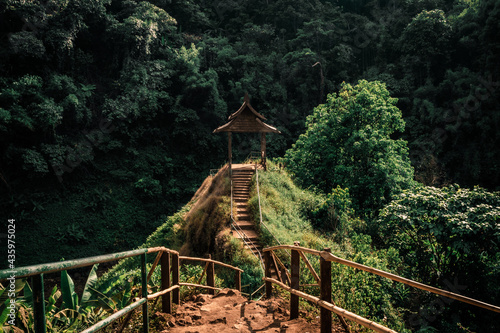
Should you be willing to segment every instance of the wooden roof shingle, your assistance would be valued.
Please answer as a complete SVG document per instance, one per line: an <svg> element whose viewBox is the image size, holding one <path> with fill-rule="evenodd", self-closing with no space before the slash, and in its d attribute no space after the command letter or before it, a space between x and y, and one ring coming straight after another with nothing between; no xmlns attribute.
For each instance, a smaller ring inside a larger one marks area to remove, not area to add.
<svg viewBox="0 0 500 333"><path fill-rule="evenodd" d="M248 94L245 94L244 102L240 108L235 112L228 117L228 123L224 124L213 131L213 133L226 132L238 132L242 133L257 132L265 132L276 133L280 134L281 132L276 128L263 122L266 118L255 110L250 104Z"/></svg>

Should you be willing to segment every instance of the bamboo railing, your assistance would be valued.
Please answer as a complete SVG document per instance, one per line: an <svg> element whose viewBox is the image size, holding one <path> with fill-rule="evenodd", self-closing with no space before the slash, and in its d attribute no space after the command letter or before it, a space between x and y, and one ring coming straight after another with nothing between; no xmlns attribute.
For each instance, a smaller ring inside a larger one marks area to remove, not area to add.
<svg viewBox="0 0 500 333"><path fill-rule="evenodd" d="M298 318L299 297L310 301L321 307L321 314L320 321L322 333L332 332L332 323L331 316L332 312L336 314L377 332L392 333L395 331L362 317L334 305L332 301L331 276L331 261L368 272L377 275L423 290L446 297L450 298L495 312L500 313L500 307L451 292L430 286L390 273L338 257L330 253L330 249L326 248L322 251L301 247L297 241L294 245L283 245L270 247L263 249L265 262L265 275L264 279L266 287L266 297L271 297L272 293L272 285L275 284L284 289L290 292L290 319ZM271 278L269 269L271 260L274 255L274 251L280 249L286 249L291 250L291 281L289 286L275 279ZM300 283L300 257L304 260L306 266L311 272L313 276L320 286L320 298L299 291ZM304 255L306 252L320 257L320 275L317 274L312 266Z"/></svg>

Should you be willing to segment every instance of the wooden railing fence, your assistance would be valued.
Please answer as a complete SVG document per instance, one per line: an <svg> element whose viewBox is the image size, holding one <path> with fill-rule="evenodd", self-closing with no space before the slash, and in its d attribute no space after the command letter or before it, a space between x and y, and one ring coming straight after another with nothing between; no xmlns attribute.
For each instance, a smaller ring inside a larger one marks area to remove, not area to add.
<svg viewBox="0 0 500 333"><path fill-rule="evenodd" d="M282 245L270 247L263 249L265 264L265 276L266 298L272 297L272 285L275 284L290 293L290 319L298 318L299 312L299 297L314 303L321 307L320 317L321 331L323 333L332 332L332 312L337 314L342 321L345 318L377 332L390 333L395 333L395 331L368 319L362 317L337 306L332 301L332 288L331 261L378 275L404 284L463 302L492 311L500 313L500 307L427 285L386 272L338 257L330 253L330 249L326 248L321 251L311 249L299 246L301 244L295 241L294 245ZM271 262L276 258L274 251L279 249L286 249L291 250L290 279L289 284L281 275L276 279L271 278L270 272ZM301 258L313 276L320 288L320 298L316 297L300 291L300 277L300 260ZM320 274L318 275L305 255L306 253L319 256L320 264ZM343 321L344 326L349 332L349 329Z"/></svg>
<svg viewBox="0 0 500 333"><path fill-rule="evenodd" d="M208 289L210 294L214 294L215 290L221 290L215 286L215 273L214 266L218 265L235 271L235 289L241 292L241 269L209 258L199 258L180 256L178 252L164 247L154 247L80 259L22 267L11 270L0 270L0 282L13 276L17 279L31 277L31 283L33 294L34 328L36 333L46 333L45 304L43 275L65 270L84 267L96 264L137 256L141 256L141 297L136 301L110 316L85 330L81 333L97 332L116 320L128 314L135 309L142 305L143 327L143 332L149 332L148 309L148 301L160 297L162 301L162 312L171 314L172 308L172 301L175 305L180 303L180 286L196 287ZM198 261L205 262L205 268L197 284L180 282L180 269L181 261ZM161 268L161 280L160 291L153 294L148 294L147 284L159 263ZM146 271L146 254L158 253L148 273ZM206 285L200 284L206 274Z"/></svg>

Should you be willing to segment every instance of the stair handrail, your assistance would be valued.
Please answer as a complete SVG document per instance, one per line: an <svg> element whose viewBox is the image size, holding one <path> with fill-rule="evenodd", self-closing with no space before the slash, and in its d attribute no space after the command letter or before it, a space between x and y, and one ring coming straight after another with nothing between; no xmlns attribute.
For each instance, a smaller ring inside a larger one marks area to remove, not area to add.
<svg viewBox="0 0 500 333"><path fill-rule="evenodd" d="M250 161L261 158L261 152L259 151L250 151L250 152L247 156L245 160L246 161Z"/></svg>
<svg viewBox="0 0 500 333"><path fill-rule="evenodd" d="M259 225L262 225L263 223L262 213L261 204L260 193L259 184L259 180L258 169L256 166L256 184L258 200L259 214ZM267 225L266 228L267 230ZM273 236L274 238L274 235Z"/></svg>

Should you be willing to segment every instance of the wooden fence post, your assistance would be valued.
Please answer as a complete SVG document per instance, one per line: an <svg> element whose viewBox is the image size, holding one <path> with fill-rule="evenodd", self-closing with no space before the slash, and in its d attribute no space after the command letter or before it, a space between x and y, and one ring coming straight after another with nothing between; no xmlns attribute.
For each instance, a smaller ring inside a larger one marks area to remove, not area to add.
<svg viewBox="0 0 500 333"><path fill-rule="evenodd" d="M325 260L322 256L320 259L320 278L321 282L320 287L320 296L321 300L332 303L331 275L331 262ZM320 317L321 333L332 333L332 313L328 310L322 307L321 306L320 313ZM331 248L324 248L322 251L331 252Z"/></svg>
<svg viewBox="0 0 500 333"><path fill-rule="evenodd" d="M148 305L147 298L148 294L147 285L146 261L146 253L141 254L141 280L142 298L146 298L146 302L142 305L143 311L142 315L143 317L143 331L144 333L148 333L149 331Z"/></svg>
<svg viewBox="0 0 500 333"><path fill-rule="evenodd" d="M214 263L212 262L207 262L207 273L206 271L207 277L207 285L211 287L215 287L215 282ZM213 289L209 289L208 292L210 295L214 295L215 294L215 290ZM208 255L208 259L211 259L211 255L209 253Z"/></svg>
<svg viewBox="0 0 500 333"><path fill-rule="evenodd" d="M161 258L161 290L168 289L170 286L170 252L163 251ZM162 298L162 309L163 313L171 314L171 292L161 296Z"/></svg>
<svg viewBox="0 0 500 333"><path fill-rule="evenodd" d="M292 289L299 290L300 284L300 253L296 250L291 250L291 281L290 286ZM295 319L299 317L299 296L295 295L291 293L290 296L290 319ZM294 242L294 246L300 246L300 242Z"/></svg>
<svg viewBox="0 0 500 333"><path fill-rule="evenodd" d="M179 255L177 254L172 254L172 284L174 285L178 285L179 283ZM172 298L172 302L177 305L180 304L180 289L178 288L174 290L173 291Z"/></svg>
<svg viewBox="0 0 500 333"><path fill-rule="evenodd" d="M235 272L235 288L239 291L241 292L241 271L237 270Z"/></svg>
<svg viewBox="0 0 500 333"><path fill-rule="evenodd" d="M266 151L266 134L265 132L261 132L261 163L265 171L267 171Z"/></svg>
<svg viewBox="0 0 500 333"><path fill-rule="evenodd" d="M264 251L265 271L264 273L266 278L270 278L271 277L270 270L271 260L270 255L271 257L271 253L270 251L266 251L265 253ZM271 298L272 292L272 283L267 281L265 283L266 294L266 298Z"/></svg>

